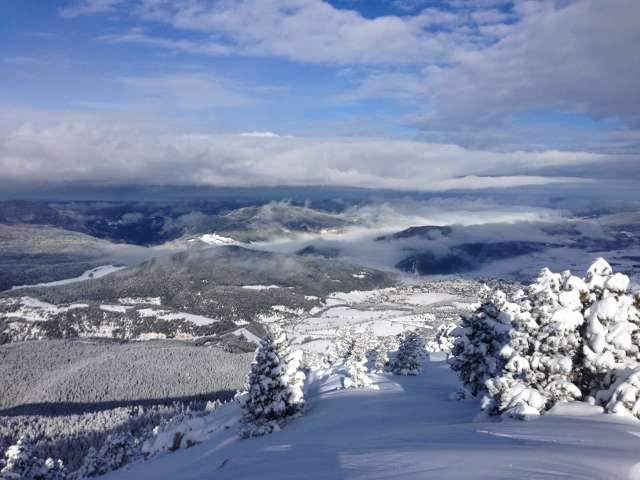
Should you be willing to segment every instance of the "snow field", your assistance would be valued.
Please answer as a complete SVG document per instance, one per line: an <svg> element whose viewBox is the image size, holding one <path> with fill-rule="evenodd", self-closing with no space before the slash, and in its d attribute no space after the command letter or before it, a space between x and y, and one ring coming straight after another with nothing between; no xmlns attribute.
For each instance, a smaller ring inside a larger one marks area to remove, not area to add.
<svg viewBox="0 0 640 480"><path fill-rule="evenodd" d="M128 309L132 308L131 306L115 305L105 304L101 304L99 308L103 311L115 313L126 313Z"/></svg>
<svg viewBox="0 0 640 480"><path fill-rule="evenodd" d="M118 302L122 304L129 305L145 304L152 305L161 306L161 297L125 297L120 299L119 297Z"/></svg>
<svg viewBox="0 0 640 480"><path fill-rule="evenodd" d="M120 270L126 268L125 266L104 265L86 271L77 277L55 281L30 285L13 286L11 290L21 289L33 287L47 287L65 285L99 278Z"/></svg>
<svg viewBox="0 0 640 480"><path fill-rule="evenodd" d="M276 285L245 285L241 287L244 289L253 290L254 290L258 291L276 289L281 288L280 286Z"/></svg>
<svg viewBox="0 0 640 480"><path fill-rule="evenodd" d="M219 320L199 315L183 312L172 312L164 310L157 310L150 308L137 309L137 312L140 317L155 317L164 320L183 320L191 322L199 326L206 325L218 322Z"/></svg>

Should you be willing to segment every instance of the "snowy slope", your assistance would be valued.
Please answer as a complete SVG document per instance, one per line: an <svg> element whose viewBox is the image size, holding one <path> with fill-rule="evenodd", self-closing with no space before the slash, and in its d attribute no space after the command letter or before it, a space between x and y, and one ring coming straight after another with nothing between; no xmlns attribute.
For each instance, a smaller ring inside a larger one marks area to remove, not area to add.
<svg viewBox="0 0 640 480"><path fill-rule="evenodd" d="M640 478L640 425L637 421L600 413L598 408L579 403L564 405L541 418L527 422L512 420L500 422L473 421L479 409L476 401L456 402L449 399L449 394L458 386L455 378L444 361L426 364L424 373L419 377L372 376L380 390L335 390L339 380L334 376L320 378L315 373L307 387L308 412L301 418L296 419L281 431L265 437L241 440L235 434L235 423L239 416L239 409L231 403L198 422L193 438L203 441L194 447L169 454L162 454L104 477L110 479L131 480L143 478L164 479L259 479L263 480L312 479L495 479L617 479Z"/></svg>

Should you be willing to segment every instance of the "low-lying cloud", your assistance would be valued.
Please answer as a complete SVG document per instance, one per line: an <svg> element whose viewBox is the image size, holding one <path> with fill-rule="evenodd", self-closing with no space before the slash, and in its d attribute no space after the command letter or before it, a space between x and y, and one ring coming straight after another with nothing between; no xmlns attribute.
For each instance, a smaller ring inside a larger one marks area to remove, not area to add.
<svg viewBox="0 0 640 480"><path fill-rule="evenodd" d="M548 151L530 152L498 152L473 150L450 144L427 143L408 139L372 137L294 137L269 134L249 134L169 133L153 129L142 123L134 124L112 122L92 116L51 119L40 123L26 122L15 128L7 118L0 118L0 180L7 183L49 183L78 182L108 184L247 186L309 185L348 186L413 190L479 189L589 181L588 175L545 175L545 169L561 171L563 167L598 167L618 159L610 156L585 152Z"/></svg>
<svg viewBox="0 0 640 480"><path fill-rule="evenodd" d="M370 267L393 270L398 263L414 255L426 254L435 260L467 262L473 276L533 279L543 264L558 270L569 268L583 269L597 256L617 245L612 233L603 226L608 222L598 219L583 219L574 217L570 212L548 207L536 207L504 203L493 200L468 197L451 198L435 198L425 201L404 200L355 206L341 214L344 218L358 224L340 230L318 234L305 234L258 243L252 247L286 253L294 253L311 246L318 252L337 252L341 258ZM447 226L446 230L433 229L422 234L394 235L408 228L422 226ZM481 258L474 257L473 250L478 249ZM620 221L629 221L633 217L623 216Z"/></svg>

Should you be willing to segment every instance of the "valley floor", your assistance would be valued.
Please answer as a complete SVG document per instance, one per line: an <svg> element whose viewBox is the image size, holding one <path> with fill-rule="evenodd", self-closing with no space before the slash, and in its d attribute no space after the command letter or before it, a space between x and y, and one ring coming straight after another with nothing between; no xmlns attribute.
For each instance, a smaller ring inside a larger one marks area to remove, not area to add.
<svg viewBox="0 0 640 480"><path fill-rule="evenodd" d="M234 434L240 411L235 404L225 405L208 416L196 426L201 443L191 448L157 456L104 477L109 479L130 480L143 478L196 480L203 479L258 479L262 480L339 479L538 479L640 479L640 421L601 413L599 408L580 403L566 404L556 408L543 417L525 422L513 420L490 422L479 418L477 401L452 401L448 395L457 389L457 380L445 362L434 361L425 363L424 373L416 378L371 374L378 390L338 390L339 378L331 372L321 371L310 375L306 392L308 409L304 416L291 422L283 430L264 437L241 440Z"/></svg>

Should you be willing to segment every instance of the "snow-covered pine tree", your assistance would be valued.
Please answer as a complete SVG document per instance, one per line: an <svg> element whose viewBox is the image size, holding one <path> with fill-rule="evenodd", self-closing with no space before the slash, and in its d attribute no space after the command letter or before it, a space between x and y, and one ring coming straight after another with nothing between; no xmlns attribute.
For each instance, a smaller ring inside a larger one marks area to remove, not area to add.
<svg viewBox="0 0 640 480"><path fill-rule="evenodd" d="M81 466L76 472L76 476L81 479L89 477L94 476L100 475L100 463L101 463L96 450L95 447L90 447L86 454L84 458Z"/></svg>
<svg viewBox="0 0 640 480"><path fill-rule="evenodd" d="M559 401L569 401L581 398L583 393L578 388L581 339L580 330L583 323L582 302L588 295L588 289L583 281L566 271L559 275L544 267L534 283L516 299L518 308L511 308L509 342L500 352L506 361L502 367L502 373L486 382L488 394L482 406L491 414L505 414L519 418L539 414Z"/></svg>
<svg viewBox="0 0 640 480"><path fill-rule="evenodd" d="M623 370L616 371L616 382L612 386L611 393L606 405L606 409L608 412L626 416L634 416L640 419L640 367L636 367Z"/></svg>
<svg viewBox="0 0 640 480"><path fill-rule="evenodd" d="M436 330L432 339L427 341L425 346L426 352L439 352L450 353L453 347L455 341L455 337L453 333L458 327L455 323L451 322L449 323L441 324Z"/></svg>
<svg viewBox="0 0 640 480"><path fill-rule="evenodd" d="M546 410L559 401L569 401L582 398L604 405L611 411L628 411L635 415L640 411L640 405L636 407L636 394L640 386L639 375L630 375L628 369L640 361L640 294L628 295L629 278L621 274L614 274L608 263L600 258L590 267L584 280L574 276L568 271L559 274L543 269L535 282L524 293L516 295L510 303L501 292L485 295L481 306L474 314L463 318L462 328L458 329L453 358L449 361L471 394L485 393L482 406L490 413L523 417Z"/></svg>
<svg viewBox="0 0 640 480"><path fill-rule="evenodd" d="M92 447L89 450L79 470L76 474L77 478L93 477L103 475L111 471L119 469L141 456L141 442L129 432L116 432L107 436L104 442L98 450Z"/></svg>
<svg viewBox="0 0 640 480"><path fill-rule="evenodd" d="M352 329L338 329L333 344L327 347L324 359L325 365L329 367L339 361L342 361L348 357L348 353L353 344L352 339Z"/></svg>
<svg viewBox="0 0 640 480"><path fill-rule="evenodd" d="M375 364L374 366L375 372L380 374L384 373L386 368L389 363L389 357L387 348L385 344L381 343L376 352L375 359Z"/></svg>
<svg viewBox="0 0 640 480"><path fill-rule="evenodd" d="M424 340L416 331L410 331L402 334L397 355L393 363L393 374L406 376L420 374L422 370L422 358L425 352L424 347Z"/></svg>
<svg viewBox="0 0 640 480"><path fill-rule="evenodd" d="M355 388L366 388L371 387L372 383L371 379L368 376L368 369L367 365L368 361L365 350L367 346L355 336L355 341L348 357L345 362L345 374L342 380L342 385L344 389Z"/></svg>
<svg viewBox="0 0 640 480"><path fill-rule="evenodd" d="M544 410L547 403L547 399L541 395L539 391L518 378L510 372L506 372L505 374L497 377L491 378L486 382L486 388L487 392L481 403L482 409L490 415L506 415L513 418L522 419L538 415Z"/></svg>
<svg viewBox="0 0 640 480"><path fill-rule="evenodd" d="M292 352L289 345L285 333L275 327L261 342L247 378L247 390L238 396L243 414L240 431L240 436L244 438L267 434L279 429L283 422L289 418L302 412L305 404L303 390L305 375L300 369L302 354L300 350Z"/></svg>
<svg viewBox="0 0 640 480"><path fill-rule="evenodd" d="M361 355L362 351L367 358L374 359L379 346L379 342L370 328L364 331L357 331L351 327L338 330L333 347L328 357L330 365L341 362L344 363L354 356L354 351Z"/></svg>
<svg viewBox="0 0 640 480"><path fill-rule="evenodd" d="M586 283L589 290L587 306L584 310L585 327L584 334L583 359L584 364L581 388L600 401L606 401L607 391L614 381L614 371L623 367L628 358L635 360L638 356L638 345L633 342L633 335L638 329L636 317L637 313L632 296L626 294L630 283L628 276L618 273L614 274L610 265L603 258L598 258L587 272Z"/></svg>
<svg viewBox="0 0 640 480"><path fill-rule="evenodd" d="M501 337L505 342L497 352L495 359L495 373L493 377L486 380L485 385L486 392L481 404L484 411L491 415L506 413L511 416L521 418L533 414L537 414L540 409L544 408L545 400L536 389L531 387L536 373L532 370L531 355L533 348L533 335L537 329L537 325L530 312L530 304L526 301L524 292L519 291L514 294L513 301L506 301L500 305L500 309L496 319L503 325L509 325L509 330L506 337Z"/></svg>
<svg viewBox="0 0 640 480"><path fill-rule="evenodd" d="M544 267L533 284L529 286L526 292L519 292L501 315L509 316L510 327L509 342L500 350L500 355L505 361L501 364L502 372L486 382L487 396L483 402L484 409L492 415L503 414L518 418L539 414L558 400L573 400L581 397L581 392L573 382L575 375L573 364L580 342L579 328L583 322L580 297L586 293L586 287L579 278L571 276L569 271L559 275Z"/></svg>
<svg viewBox="0 0 640 480"><path fill-rule="evenodd" d="M468 395L476 397L486 392L486 381L501 374L504 361L500 356L500 351L510 340L509 333L511 329L510 322L504 316L500 316L501 311L505 309L508 303L506 294L499 290L491 291L484 289L481 293L481 303L474 313L463 315L461 326L454 331L455 340L452 355L448 360L451 367L457 374L464 388L457 394L457 398L464 398Z"/></svg>
<svg viewBox="0 0 640 480"><path fill-rule="evenodd" d="M632 334L632 345L640 347L640 289L632 295L631 306L629 310L629 321L633 323L636 328ZM635 361L640 363L640 349L635 355Z"/></svg>
<svg viewBox="0 0 640 480"><path fill-rule="evenodd" d="M399 342L397 336L392 335L379 338L377 346L375 348L375 352L373 356L374 366L374 371L377 373L384 373L387 369L391 367L389 355L389 352L397 350L399 346Z"/></svg>
<svg viewBox="0 0 640 480"><path fill-rule="evenodd" d="M606 400L606 411L620 415L633 415L640 420L640 367L638 367L638 354L636 353L634 358L628 354L628 367L616 370L613 376L614 382L607 393L601 392L599 395L601 402ZM637 328L640 323L640 292L636 292L631 301L632 305L629 310L629 321L633 323ZM632 344L636 346L640 345L640 329L635 329L632 335Z"/></svg>
<svg viewBox="0 0 640 480"><path fill-rule="evenodd" d="M62 461L49 458L45 460L39 457L36 449L32 442L26 437L21 437L16 444L9 447L5 452L3 465L0 471L0 479L5 480L64 480L66 477Z"/></svg>
<svg viewBox="0 0 640 480"><path fill-rule="evenodd" d="M534 375L530 382L547 400L549 407L559 401L572 401L583 397L579 387L579 369L581 340L581 329L584 323L582 312L583 301L588 295L588 289L583 280L566 271L561 274L554 274L546 268L529 288L529 301L531 305L531 313L539 327L532 333L534 338L533 351L530 360Z"/></svg>

